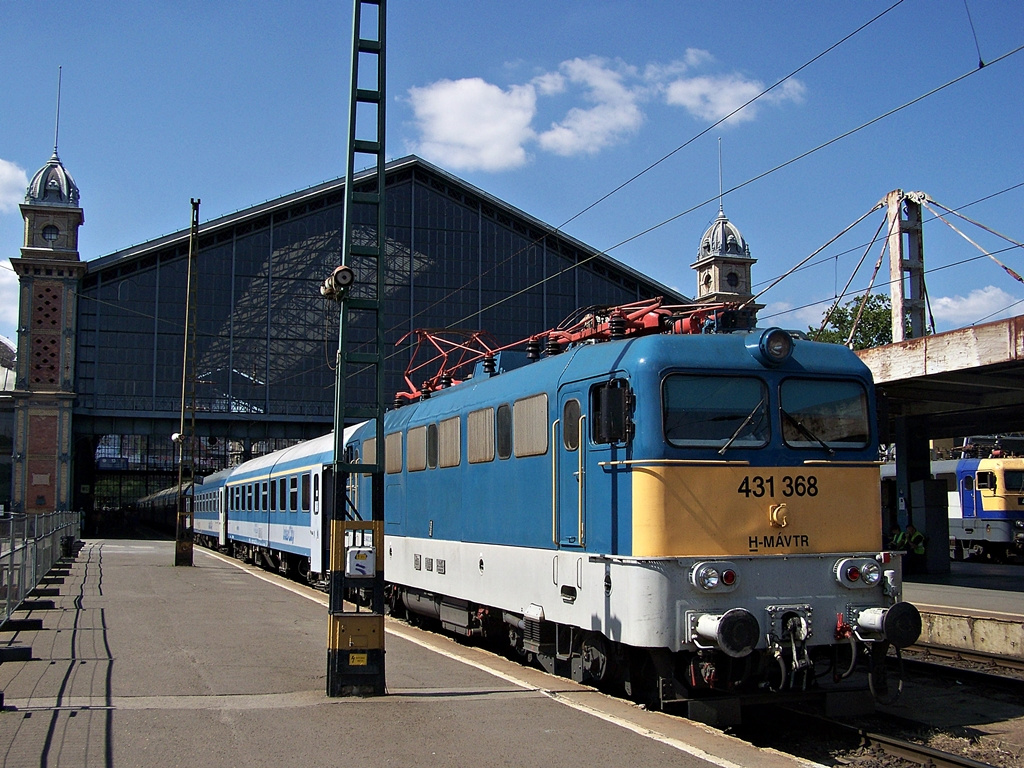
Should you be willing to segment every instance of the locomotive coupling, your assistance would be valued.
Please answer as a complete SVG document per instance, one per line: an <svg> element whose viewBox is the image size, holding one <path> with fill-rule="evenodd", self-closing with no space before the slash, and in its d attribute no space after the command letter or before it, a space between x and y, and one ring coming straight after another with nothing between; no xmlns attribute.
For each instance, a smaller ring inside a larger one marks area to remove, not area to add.
<svg viewBox="0 0 1024 768"><path fill-rule="evenodd" d="M916 606L907 602L899 602L888 608L870 608L860 611L856 618L856 626L861 633L866 632L883 638L897 648L905 648L916 642L922 632L922 619Z"/></svg>
<svg viewBox="0 0 1024 768"><path fill-rule="evenodd" d="M695 615L691 619L691 632L703 641L709 643L729 656L736 658L744 657L752 652L760 637L760 627L757 618L747 610L742 608L734 608L720 615L708 614Z"/></svg>

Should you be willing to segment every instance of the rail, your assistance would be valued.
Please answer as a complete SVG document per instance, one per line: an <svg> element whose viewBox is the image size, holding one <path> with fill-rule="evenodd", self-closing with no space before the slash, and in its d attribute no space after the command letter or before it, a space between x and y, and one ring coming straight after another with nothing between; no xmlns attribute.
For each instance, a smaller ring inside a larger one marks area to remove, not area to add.
<svg viewBox="0 0 1024 768"><path fill-rule="evenodd" d="M5 624L29 594L41 583L42 579L62 557L70 555L71 544L78 538L79 515L75 512L69 511L38 515L6 515L0 518L0 625Z"/></svg>

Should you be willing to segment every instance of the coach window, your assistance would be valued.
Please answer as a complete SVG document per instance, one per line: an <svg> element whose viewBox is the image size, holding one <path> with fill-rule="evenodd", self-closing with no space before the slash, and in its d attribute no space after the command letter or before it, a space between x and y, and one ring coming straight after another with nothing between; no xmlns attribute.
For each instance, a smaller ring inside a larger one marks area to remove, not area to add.
<svg viewBox="0 0 1024 768"><path fill-rule="evenodd" d="M760 448L767 444L769 436L768 401L767 387L760 378L678 374L671 374L664 379L662 395L664 435L668 443L678 447L702 447L723 450L742 448Z"/></svg>
<svg viewBox="0 0 1024 768"><path fill-rule="evenodd" d="M547 454L548 445L548 420L547 397L546 393L542 393L515 401L513 405L513 417L514 453L516 457L524 457Z"/></svg>
<svg viewBox="0 0 1024 768"><path fill-rule="evenodd" d="M503 460L510 458L512 451L512 412L511 407L507 404L503 404L498 407L496 417L497 449L498 457Z"/></svg>
<svg viewBox="0 0 1024 768"><path fill-rule="evenodd" d="M438 427L438 463L441 468L459 466L461 459L461 420L459 415L451 418L441 421Z"/></svg>
<svg viewBox="0 0 1024 768"><path fill-rule="evenodd" d="M401 473L403 462L402 451L402 432L393 432L385 436L385 472L389 474Z"/></svg>
<svg viewBox="0 0 1024 768"><path fill-rule="evenodd" d="M303 473L300 478L301 480L301 512L308 512L310 509L310 498L311 492L310 481L310 477L309 473Z"/></svg>
<svg viewBox="0 0 1024 768"><path fill-rule="evenodd" d="M438 430L437 425L432 423L427 426L427 441L426 450L427 464L428 468L433 469L437 467L438 463Z"/></svg>
<svg viewBox="0 0 1024 768"><path fill-rule="evenodd" d="M278 489L279 510L283 512L287 511L287 499L286 478L283 477L278 479L277 483Z"/></svg>
<svg viewBox="0 0 1024 768"><path fill-rule="evenodd" d="M269 510L272 512L277 511L277 482L274 478L269 481Z"/></svg>
<svg viewBox="0 0 1024 768"><path fill-rule="evenodd" d="M261 495L261 510L265 511L269 510L268 495L268 481L262 481L260 485Z"/></svg>
<svg viewBox="0 0 1024 768"><path fill-rule="evenodd" d="M407 468L409 472L417 472L426 469L427 465L427 456L426 443L427 428L425 425L409 428L406 439L407 460Z"/></svg>
<svg viewBox="0 0 1024 768"><path fill-rule="evenodd" d="M298 478L292 475L289 479L289 511L294 512L298 510Z"/></svg>
<svg viewBox="0 0 1024 768"><path fill-rule="evenodd" d="M575 399L570 399L563 404L562 423L563 446L568 451L575 451L579 448L581 410L579 401Z"/></svg>
<svg viewBox="0 0 1024 768"><path fill-rule="evenodd" d="M467 458L469 463L484 463L493 461L495 454L494 429L494 408L486 408L470 412L467 416Z"/></svg>

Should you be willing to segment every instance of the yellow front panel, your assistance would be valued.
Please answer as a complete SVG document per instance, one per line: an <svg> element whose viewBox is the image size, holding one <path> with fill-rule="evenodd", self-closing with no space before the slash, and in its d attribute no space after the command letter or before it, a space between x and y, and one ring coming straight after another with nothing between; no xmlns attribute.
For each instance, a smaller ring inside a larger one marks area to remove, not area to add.
<svg viewBox="0 0 1024 768"><path fill-rule="evenodd" d="M882 545L882 526L880 510L880 475L877 466L813 466L774 468L742 466L683 466L633 465L632 470L633 498L633 557L712 557L790 554L878 550Z"/></svg>

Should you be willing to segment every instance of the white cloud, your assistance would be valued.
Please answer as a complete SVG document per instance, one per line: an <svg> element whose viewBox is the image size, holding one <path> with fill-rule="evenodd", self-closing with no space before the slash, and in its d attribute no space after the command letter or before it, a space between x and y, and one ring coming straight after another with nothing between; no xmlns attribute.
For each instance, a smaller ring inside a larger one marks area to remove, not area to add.
<svg viewBox="0 0 1024 768"><path fill-rule="evenodd" d="M707 50L688 48L681 59L666 63L648 63L641 72L631 65L594 56L563 61L555 71L543 73L522 84L501 87L479 78L446 79L408 90L419 138L408 143L409 150L453 169L499 171L520 167L529 161L529 146L563 156L593 154L636 133L644 121L643 102L662 96L669 105L682 106L698 118L717 121L765 90L762 83L736 74L688 76L692 69L714 65L714 58ZM729 119L737 123L755 119L758 105L802 101L805 86L791 79ZM569 105L561 119L555 119L546 130L534 128L539 99L550 97L586 102L586 106Z"/></svg>
<svg viewBox="0 0 1024 768"><path fill-rule="evenodd" d="M1021 313L1021 306L1018 299L1000 288L990 285L983 288L972 290L968 296L934 297L930 299L931 309L936 321L955 328L984 320L989 321L1014 316Z"/></svg>
<svg viewBox="0 0 1024 768"><path fill-rule="evenodd" d="M760 104L780 105L786 102L801 103L806 89L802 82L795 79L788 80L772 90L753 103L747 104L765 89L764 84L757 80L746 79L736 74L677 78L665 87L665 97L668 104L683 107L693 115L704 120L718 121L743 106L743 109L727 119L732 124L755 120Z"/></svg>
<svg viewBox="0 0 1024 768"><path fill-rule="evenodd" d="M747 102L763 90L763 86L757 81L744 80L735 75L705 76L679 79L669 84L666 89L666 100L668 104L683 107L696 117L712 121L721 119ZM728 119L732 122L737 123L755 119L756 110L752 104Z"/></svg>
<svg viewBox="0 0 1024 768"><path fill-rule="evenodd" d="M10 161L0 159L0 211L5 213L17 210L18 204L23 201L28 184L28 179L25 171Z"/></svg>
<svg viewBox="0 0 1024 768"><path fill-rule="evenodd" d="M0 334L15 340L19 311L19 283L17 275L10 266L10 261L6 259L0 263Z"/></svg>
<svg viewBox="0 0 1024 768"><path fill-rule="evenodd" d="M530 126L536 110L536 91L532 85L517 85L504 90L479 78L442 80L421 88L410 88L410 99L421 137L412 150L427 158L458 170L505 170L521 166L528 160L524 143L534 135Z"/></svg>
<svg viewBox="0 0 1024 768"><path fill-rule="evenodd" d="M585 87L587 100L596 102L595 106L586 109L577 107L570 109L564 118L538 137L541 147L559 155L593 154L638 129L643 120L643 114L638 105L639 92L624 85L625 78L635 76L635 72L629 67L613 68L600 58L581 59L577 58L563 63L560 68L569 83Z"/></svg>

